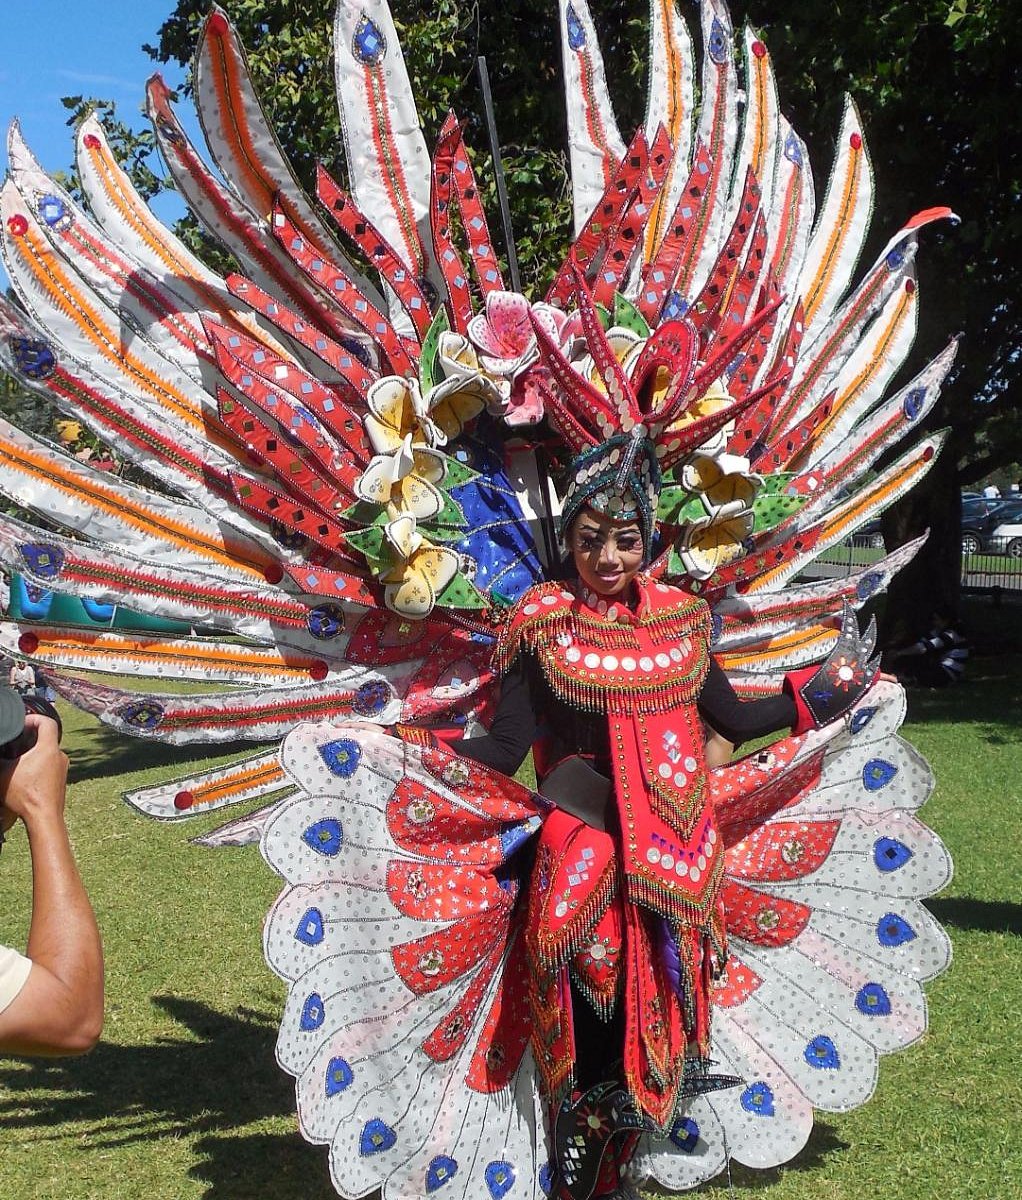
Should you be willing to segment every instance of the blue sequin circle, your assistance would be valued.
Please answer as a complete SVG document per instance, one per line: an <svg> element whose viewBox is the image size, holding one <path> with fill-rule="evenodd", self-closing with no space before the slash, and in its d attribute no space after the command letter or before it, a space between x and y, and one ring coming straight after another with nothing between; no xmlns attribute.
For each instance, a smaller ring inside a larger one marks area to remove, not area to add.
<svg viewBox="0 0 1022 1200"><path fill-rule="evenodd" d="M871 982L864 985L858 992L855 999L856 1008L865 1015L872 1017L882 1017L890 1015L891 1011L890 997L881 984Z"/></svg>
<svg viewBox="0 0 1022 1200"><path fill-rule="evenodd" d="M349 739L339 739L320 746L319 753L333 774L342 778L348 778L353 775L359 764L362 752L360 746L356 741Z"/></svg>
<svg viewBox="0 0 1022 1200"><path fill-rule="evenodd" d="M345 626L345 616L343 610L336 605L326 604L315 608L310 611L307 620L308 629L312 636L320 640L329 640L335 638L344 632Z"/></svg>
<svg viewBox="0 0 1022 1200"><path fill-rule="evenodd" d="M458 1163L452 1157L445 1155L437 1155L429 1164L426 1174L426 1189L428 1193L434 1192L449 1182L458 1173Z"/></svg>
<svg viewBox="0 0 1022 1200"><path fill-rule="evenodd" d="M39 198L37 207L40 217L49 227L62 229L71 224L71 217L67 205L60 197L50 194L45 194Z"/></svg>
<svg viewBox="0 0 1022 1200"><path fill-rule="evenodd" d="M381 681L374 681L362 685L356 692L352 702L352 709L358 715L366 717L373 717L382 712L391 698L391 692L387 684Z"/></svg>
<svg viewBox="0 0 1022 1200"><path fill-rule="evenodd" d="M308 909L300 919L294 933L295 939L308 946L318 945L324 939L324 925L322 913L315 907Z"/></svg>
<svg viewBox="0 0 1022 1200"><path fill-rule="evenodd" d="M34 339L17 336L13 336L7 340L16 366L26 377L35 380L45 379L52 375L56 367L56 357L50 345L41 339Z"/></svg>
<svg viewBox="0 0 1022 1200"><path fill-rule="evenodd" d="M554 1169L551 1163L545 1163L540 1166L537 1177L539 1186L544 1195L549 1196L552 1189L554 1174Z"/></svg>
<svg viewBox="0 0 1022 1200"><path fill-rule="evenodd" d="M65 560L64 552L59 548L53 545L45 543L27 543L19 546L19 552L27 568L34 574L43 579L50 580L57 578L62 572Z"/></svg>
<svg viewBox="0 0 1022 1200"><path fill-rule="evenodd" d="M758 1116L773 1117L775 1113L774 1104L774 1094L768 1084L762 1081L758 1081L749 1085L742 1093L740 1097L740 1104L745 1111Z"/></svg>
<svg viewBox="0 0 1022 1200"><path fill-rule="evenodd" d="M315 822L306 828L302 835L303 841L315 852L327 857L333 857L339 852L343 842L343 832L339 821L334 818L325 818Z"/></svg>
<svg viewBox="0 0 1022 1200"><path fill-rule="evenodd" d="M878 869L883 872L892 872L901 868L913 855L912 850L899 840L881 836L874 845L874 860Z"/></svg>
<svg viewBox="0 0 1022 1200"><path fill-rule="evenodd" d="M840 1068L840 1060L837 1049L832 1039L825 1035L819 1035L811 1040L807 1045L804 1052L805 1061L813 1068L835 1070Z"/></svg>
<svg viewBox="0 0 1022 1200"><path fill-rule="evenodd" d="M367 1156L383 1152L393 1147L396 1142L396 1134L394 1130L379 1118L373 1118L366 1123L361 1133L359 1146L361 1155Z"/></svg>

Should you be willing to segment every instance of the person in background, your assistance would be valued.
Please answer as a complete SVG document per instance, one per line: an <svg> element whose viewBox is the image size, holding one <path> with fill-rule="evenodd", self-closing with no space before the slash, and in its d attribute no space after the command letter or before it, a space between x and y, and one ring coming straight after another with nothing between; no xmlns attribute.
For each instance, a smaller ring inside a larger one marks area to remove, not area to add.
<svg viewBox="0 0 1022 1200"><path fill-rule="evenodd" d="M35 688L35 673L31 665L27 661L14 660L11 665L8 678L10 686L23 696Z"/></svg>

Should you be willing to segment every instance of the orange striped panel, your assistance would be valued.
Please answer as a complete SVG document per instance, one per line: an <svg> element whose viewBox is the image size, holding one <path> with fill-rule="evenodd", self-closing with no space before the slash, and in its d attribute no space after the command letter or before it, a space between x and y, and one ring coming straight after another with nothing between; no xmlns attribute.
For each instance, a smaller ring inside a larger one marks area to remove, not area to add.
<svg viewBox="0 0 1022 1200"><path fill-rule="evenodd" d="M189 788L191 803L189 807L192 811L200 806L209 805L227 800L236 795L257 790L264 792L287 783L287 777L277 760L247 765L243 764L236 770L217 780Z"/></svg>
<svg viewBox="0 0 1022 1200"><path fill-rule="evenodd" d="M884 364L888 350L907 320L911 320L916 308L916 292L903 288L900 293L900 300L889 315L887 322L872 354L842 392L838 395L829 415L816 432L814 442L819 443L845 409L880 370Z"/></svg>
<svg viewBox="0 0 1022 1200"><path fill-rule="evenodd" d="M118 672L113 660L145 669L146 674L162 674L157 667L171 668L177 678L182 678L181 668L204 668L222 674L281 681L308 682L313 665L320 664L317 658L296 653L288 654L252 646L135 636L114 631L76 630L73 635L62 629L32 626L30 634L38 640L33 657L77 669Z"/></svg>
<svg viewBox="0 0 1022 1200"><path fill-rule="evenodd" d="M838 214L831 226L830 236L819 268L809 288L802 293L806 326L810 324L816 311L820 304L831 281L841 249L847 240L851 227L850 216L853 212L860 191L865 164L864 150L860 134L856 131L851 136L857 141L851 141L846 170L842 183L842 195Z"/></svg>
<svg viewBox="0 0 1022 1200"><path fill-rule="evenodd" d="M78 502L84 501L142 533L156 536L187 551L201 554L212 561L262 580L270 558L254 559L250 556L243 558L212 537L189 525L143 507L126 495L96 479L63 469L59 460L27 448L0 435L0 450L10 466L14 466L27 476L56 488Z"/></svg>
<svg viewBox="0 0 1022 1200"><path fill-rule="evenodd" d="M832 626L817 625L809 629L787 634L781 634L732 652L715 653L715 657L725 670L740 670L755 667L760 669L767 664L776 664L779 670L784 667L778 662L795 651L820 648L823 653L835 637L836 631Z"/></svg>

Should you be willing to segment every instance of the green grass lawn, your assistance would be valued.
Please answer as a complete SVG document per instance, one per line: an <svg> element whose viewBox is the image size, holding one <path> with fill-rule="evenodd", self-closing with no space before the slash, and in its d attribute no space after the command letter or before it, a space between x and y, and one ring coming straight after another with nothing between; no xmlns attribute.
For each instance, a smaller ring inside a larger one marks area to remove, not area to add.
<svg viewBox="0 0 1022 1200"><path fill-rule="evenodd" d="M223 814L165 826L139 817L119 801L119 792L189 770L190 754L115 736L81 715L69 713L66 743L73 763L69 807L73 839L103 928L108 962L108 1017L102 1045L82 1060L0 1064L0 1196L8 1200L191 1200L202 1196L220 1200L330 1200L324 1150L305 1145L296 1132L291 1083L274 1064L273 1045L285 989L262 964L260 923L279 886L255 848L214 851L190 845L187 839L217 824ZM772 1200L1010 1200L1022 1197L1022 1153L1019 1136L1022 1011L1022 840L1019 835L1022 762L1019 608L984 612L983 655L970 662L967 682L950 692L911 692L908 735L935 767L939 786L923 814L950 846L957 865L953 883L931 906L950 931L956 953L952 969L929 989L931 1030L923 1043L883 1062L877 1094L869 1105L847 1116L821 1115L807 1149L793 1164L773 1172L732 1171L736 1194ZM0 862L0 940L23 945L29 876L23 835L13 834ZM725 1198L729 1186L722 1179L695 1194Z"/></svg>

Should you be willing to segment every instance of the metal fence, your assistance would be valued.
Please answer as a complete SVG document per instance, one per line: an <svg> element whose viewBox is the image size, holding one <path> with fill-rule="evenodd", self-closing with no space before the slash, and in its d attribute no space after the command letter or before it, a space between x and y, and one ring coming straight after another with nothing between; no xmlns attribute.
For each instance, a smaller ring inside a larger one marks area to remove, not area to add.
<svg viewBox="0 0 1022 1200"><path fill-rule="evenodd" d="M989 593L1014 592L1022 596L1022 538L992 539L987 549L977 553L962 553L961 576L963 590ZM874 534L859 534L831 547L816 559L811 570L807 574L817 578L847 575L880 558L885 554L882 538Z"/></svg>

